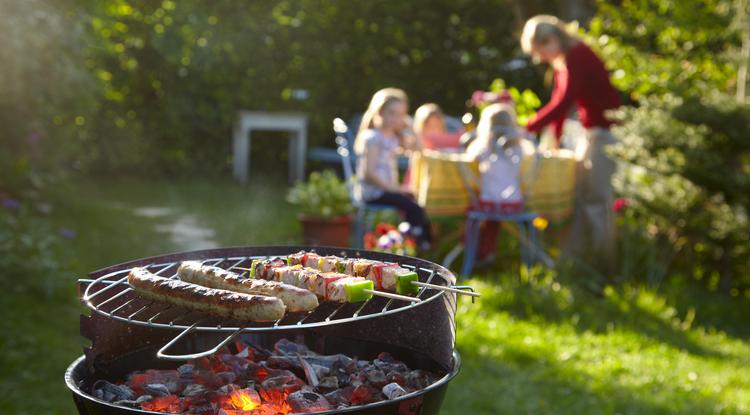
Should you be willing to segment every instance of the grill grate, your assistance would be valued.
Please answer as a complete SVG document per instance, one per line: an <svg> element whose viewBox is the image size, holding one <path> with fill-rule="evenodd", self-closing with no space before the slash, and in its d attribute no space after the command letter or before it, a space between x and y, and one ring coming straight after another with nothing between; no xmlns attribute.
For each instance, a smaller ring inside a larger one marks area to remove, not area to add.
<svg viewBox="0 0 750 415"><path fill-rule="evenodd" d="M180 360L204 356L212 353L241 333L306 329L382 317L416 307L420 307L441 297L445 291L422 286L416 296L423 301L416 303L378 297L373 297L361 303L333 303L321 302L317 309L303 313L287 313L282 319L272 322L242 322L229 320L175 306L142 298L128 285L127 276L131 267L109 272L93 280L85 280L86 288L81 301L94 312L109 318L131 324L156 328L183 331L159 351L158 356L165 359ZM190 355L175 356L166 354L165 350L191 332L219 332L228 333L227 337L211 350ZM244 275L248 273L235 268L248 268L253 260L270 258L278 255L221 256L198 260L207 265L217 266ZM421 282L449 287L457 287L450 284L453 277L446 269L437 270L406 264L400 265L418 273ZM176 279L180 261L168 262L155 262L142 267L159 276Z"/></svg>

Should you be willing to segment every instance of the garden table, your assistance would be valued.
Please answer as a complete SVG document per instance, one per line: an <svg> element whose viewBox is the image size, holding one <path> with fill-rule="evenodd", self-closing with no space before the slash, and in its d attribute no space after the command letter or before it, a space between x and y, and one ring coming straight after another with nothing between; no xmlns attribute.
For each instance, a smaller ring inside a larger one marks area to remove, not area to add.
<svg viewBox="0 0 750 415"><path fill-rule="evenodd" d="M244 184L248 182L250 162L251 136L253 130L280 131L291 132L288 136L289 140L288 152L289 156L289 183L304 179L306 150L307 146L307 126L308 118L305 113L291 112L273 112L240 110L233 134L233 174L235 179Z"/></svg>

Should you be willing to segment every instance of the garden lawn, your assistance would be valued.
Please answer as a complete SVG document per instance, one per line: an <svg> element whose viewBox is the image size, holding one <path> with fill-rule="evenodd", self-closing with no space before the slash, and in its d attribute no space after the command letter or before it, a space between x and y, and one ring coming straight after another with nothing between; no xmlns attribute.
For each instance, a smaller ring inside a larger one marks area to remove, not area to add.
<svg viewBox="0 0 750 415"><path fill-rule="evenodd" d="M484 295L475 305L463 298L459 304L457 345L465 361L461 373L450 386L443 413L465 415L470 413L493 414L750 414L750 333L748 300L707 294L686 286L670 285L657 292L632 288L608 289L600 298L544 275L521 282L518 276L508 275L494 278L476 278L471 281ZM30 293L2 296L0 330L0 412L4 414L73 414L75 410L62 378L65 366L80 354L85 341L78 334L78 314L84 310L77 304L73 279L97 268L131 259L199 246L297 243L298 230L293 210L283 202L283 194L267 180L247 189L227 182L198 181L173 183L138 180L98 181L78 181L53 191L51 221L76 233L58 254L72 272L60 274L66 281L62 290L47 296Z"/></svg>

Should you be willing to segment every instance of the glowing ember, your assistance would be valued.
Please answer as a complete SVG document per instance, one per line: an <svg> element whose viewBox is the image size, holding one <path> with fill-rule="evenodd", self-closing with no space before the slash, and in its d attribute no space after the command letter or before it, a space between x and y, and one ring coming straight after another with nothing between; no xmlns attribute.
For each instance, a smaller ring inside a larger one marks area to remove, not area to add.
<svg viewBox="0 0 750 415"><path fill-rule="evenodd" d="M175 369L135 371L128 376L125 381L117 384L101 380L94 384L92 394L114 404L158 412L197 415L277 415L314 412L323 410L342 409L398 397L425 388L437 379L436 374L417 369L413 370L386 352L369 361L355 359L342 354L322 355L309 350L306 346L283 339L275 343L273 351L255 347L251 349L241 342L236 344L237 354L224 349L211 356L186 362Z"/></svg>
<svg viewBox="0 0 750 415"><path fill-rule="evenodd" d="M239 389L229 393L228 402L231 406L231 409L237 409L247 411L252 410L260 406L261 402L259 394L253 389L249 389Z"/></svg>

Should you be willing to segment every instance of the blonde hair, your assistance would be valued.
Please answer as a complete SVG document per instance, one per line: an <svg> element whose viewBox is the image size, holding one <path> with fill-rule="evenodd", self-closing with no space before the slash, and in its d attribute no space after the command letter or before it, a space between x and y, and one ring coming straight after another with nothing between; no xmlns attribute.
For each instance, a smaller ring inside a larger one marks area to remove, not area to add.
<svg viewBox="0 0 750 415"><path fill-rule="evenodd" d="M529 55L533 55L533 51L534 45L540 44L545 42L552 37L556 37L560 41L561 47L565 52L576 42L577 37L572 34L564 22L554 16L548 15L536 15L528 20L524 26L520 40L521 45L523 52Z"/></svg>
<svg viewBox="0 0 750 415"><path fill-rule="evenodd" d="M496 103L488 106L482 111L477 128L477 137L470 145L466 152L475 156L489 150L496 139L503 135L513 135L517 128L516 115L515 109L511 104L505 103ZM511 139L516 137L507 137Z"/></svg>
<svg viewBox="0 0 750 415"><path fill-rule="evenodd" d="M408 98L405 92L401 89L389 87L381 89L374 94L366 111L363 115L353 146L355 153L359 155L363 154L365 150L365 145L363 135L367 130L375 128L374 119L377 114L381 114L384 108L392 102L399 101L404 102L408 104Z"/></svg>
<svg viewBox="0 0 750 415"><path fill-rule="evenodd" d="M441 108L436 103L427 103L420 106L416 111L414 116L413 127L414 133L421 138L426 122L432 117L439 117L444 131L445 129L445 123L444 114Z"/></svg>

